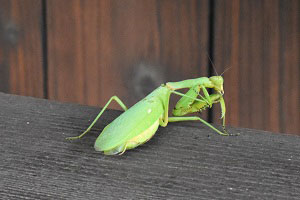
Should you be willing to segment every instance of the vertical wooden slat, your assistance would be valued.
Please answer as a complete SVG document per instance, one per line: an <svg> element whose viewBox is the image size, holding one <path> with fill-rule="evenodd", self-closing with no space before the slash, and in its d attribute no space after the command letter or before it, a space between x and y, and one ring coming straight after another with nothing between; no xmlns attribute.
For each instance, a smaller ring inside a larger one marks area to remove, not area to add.
<svg viewBox="0 0 300 200"><path fill-rule="evenodd" d="M159 27L160 35L160 64L165 67L166 81L177 81L204 76L208 76L208 59L207 55L208 51L208 36L209 28L208 30L209 2L207 1L158 1L158 16L160 28ZM175 95L172 96L170 109L172 109L175 103L179 98ZM200 114L203 118L207 119L208 115L206 110Z"/></svg>
<svg viewBox="0 0 300 200"><path fill-rule="evenodd" d="M151 11L153 6L132 1L125 2L119 1L71 1L67 2L55 1L48 1L49 41L49 95L51 99L84 103L95 105L102 105L113 95L117 94L120 98L129 97L128 93L127 78L130 69L148 48L148 45L152 45L152 34L156 21L152 20L150 24L146 24L140 19L144 19L149 23L152 16L156 13Z"/></svg>
<svg viewBox="0 0 300 200"><path fill-rule="evenodd" d="M216 1L213 9L214 15L214 21L210 23L214 23L213 44L213 59L219 75L221 73L229 67L231 68L223 75L225 81L224 85L226 105L227 107L226 119L229 124L235 126L239 126L240 114L240 94L239 85L241 82L240 78L240 74L243 73L242 69L238 66L240 65L239 60L240 54L244 52L240 52L240 43L247 41L245 40L240 40L240 35L239 24L240 18L239 14L241 9L240 6L239 1L235 0L236 1ZM214 121L216 122L221 115L221 112L219 108L214 107L213 109Z"/></svg>
<svg viewBox="0 0 300 200"><path fill-rule="evenodd" d="M149 70L149 73L159 73L159 40L156 13L156 5L154 1L148 0L143 2L134 0L128 1L112 1L110 5L104 5L103 10L108 6L110 7L110 13L111 21L106 21L105 23L107 27L112 32L107 32L103 28L100 32L110 37L111 55L111 61L105 65L107 74L102 75L106 77L106 83L103 83L101 88L102 94L102 103L108 100L112 95L118 95L125 101L127 105L131 105L145 95L139 93L144 93L140 85L144 78L148 74L141 72L144 70ZM158 65L157 72L154 68L146 67L142 69L139 67L148 65ZM149 77L149 84L152 84L153 78ZM106 86L110 86L110 90L106 90ZM106 48L103 45L102 48Z"/></svg>
<svg viewBox="0 0 300 200"><path fill-rule="evenodd" d="M200 76L207 76L207 61L208 59L206 55L208 48L208 22L209 6L207 1L187 1L183 3L179 1L161 1L159 5L161 45L161 62L170 69L168 73L173 74L171 77L177 77L176 80L182 80L188 78L196 78Z"/></svg>
<svg viewBox="0 0 300 200"><path fill-rule="evenodd" d="M241 76L242 80L247 77L248 81L247 89L242 91L251 94L249 97L249 111L247 108L247 113L243 113L249 115L249 127L254 127L258 129L264 129L264 118L263 118L266 106L263 105L264 95L264 85L263 74L263 70L264 66L262 65L263 61L264 34L263 13L264 13L263 6L263 2L260 0L255 0L248 4L246 4L241 14L244 14L250 17L248 25L249 37L249 42L247 46L250 47L245 51L250 52L246 57L247 62L248 60L248 68L249 72L246 76L242 77ZM255 80L255 82L252 81Z"/></svg>
<svg viewBox="0 0 300 200"><path fill-rule="evenodd" d="M151 0L141 1L136 0L122 1L54 1L47 1L47 11L49 55L49 97L53 99L83 103L94 105L103 105L113 95L118 95L127 104L131 105L163 82L196 77L207 74L207 59L205 52L207 47L208 7L208 1L198 1L194 0L184 1L172 1L168 0L160 1ZM119 108L117 105L112 108Z"/></svg>
<svg viewBox="0 0 300 200"><path fill-rule="evenodd" d="M230 70L224 74L225 84L225 97L227 104L227 119L228 123L234 126L238 126L269 130L276 132L299 133L299 56L299 1L280 1L276 0L268 1L237 1L220 1L215 2L214 60L219 72L223 70L227 65L231 66Z"/></svg>
<svg viewBox="0 0 300 200"><path fill-rule="evenodd" d="M280 43L280 57L279 59L280 67L279 71L280 75L279 89L280 101L280 131L288 133L298 133L300 136L300 51L299 47L300 41L300 2L296 0L289 1L279 1L279 13Z"/></svg>
<svg viewBox="0 0 300 200"><path fill-rule="evenodd" d="M281 131L280 129L279 116L280 118L279 106L280 102L279 93L279 87L280 83L279 78L280 77L279 70L279 65L280 45L279 47L280 40L279 36L280 32L279 25L279 12L280 8L278 5L279 1L273 1L271 5L268 1L263 1L264 10L264 30L263 45L264 43L263 59L264 59L262 64L264 80L264 85L263 90L265 94L263 99L264 101L265 112L264 113L264 121L265 125L264 129L276 132Z"/></svg>
<svg viewBox="0 0 300 200"><path fill-rule="evenodd" d="M14 0L9 1L7 0L0 0L0 69L0 85L1 91L11 93L39 97L44 97L43 86L42 39L42 31L41 27L42 13L41 1L37 0L20 1Z"/></svg>
<svg viewBox="0 0 300 200"><path fill-rule="evenodd" d="M83 45L82 39L84 38L81 31L77 31L80 27L82 19L80 15L80 2L76 1L69 1L65 2L59 1L47 1L47 9L48 51L48 84L49 98L51 99L66 100L66 98L71 99L74 101L80 101L84 93L83 88L85 75L83 70L82 58L85 49L81 50L80 45ZM93 19L89 22L92 23Z"/></svg>

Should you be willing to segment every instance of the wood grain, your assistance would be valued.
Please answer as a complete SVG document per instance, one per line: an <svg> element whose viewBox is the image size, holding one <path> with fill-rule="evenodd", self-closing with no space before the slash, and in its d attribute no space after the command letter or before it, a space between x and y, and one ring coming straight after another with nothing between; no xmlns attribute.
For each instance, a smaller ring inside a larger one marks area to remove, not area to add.
<svg viewBox="0 0 300 200"><path fill-rule="evenodd" d="M207 29L208 23L208 1L171 1L167 0L161 1L149 0L145 1L132 0L128 1L70 1L66 2L58 1L48 1L47 6L49 56L49 95L50 99L83 103L91 105L103 105L112 95L118 95L128 105L132 105L162 83L169 81L179 80L207 75L207 57L203 54L207 51L208 35ZM114 105L113 108L121 109Z"/></svg>
<svg viewBox="0 0 300 200"><path fill-rule="evenodd" d="M95 152L93 146L95 139L103 128L121 113L120 111L107 111L90 133L80 140L74 141L65 140L65 137L78 135L88 126L90 122L98 113L98 108L71 104L64 104L51 101L11 95L0 93L0 142L0 194L2 199L293 199L299 199L300 193L300 176L299 172L300 160L300 137L247 129L229 129L234 133L240 132L240 136L234 137L223 137L216 134L209 128L200 123L171 123L165 128L161 127L150 141L136 149L125 152L123 156L105 156L99 152Z"/></svg>
<svg viewBox="0 0 300 200"><path fill-rule="evenodd" d="M42 21L42 13L41 1L37 0L20 1L16 0L9 1L7 0L0 0L0 80L0 91L3 91L11 93L39 97L44 97L43 84L43 72L42 35L41 29Z"/></svg>
<svg viewBox="0 0 300 200"><path fill-rule="evenodd" d="M214 30L214 59L219 71L224 71L224 67L231 66L230 70L224 74L225 82L225 97L227 101L227 115L228 123L235 126L248 127L267 130L271 130L276 132L299 133L300 128L299 123L300 98L299 94L300 88L299 79L300 75L299 68L300 63L299 44L299 17L300 13L296 11L299 7L299 1L261 1L216 1L215 5Z"/></svg>

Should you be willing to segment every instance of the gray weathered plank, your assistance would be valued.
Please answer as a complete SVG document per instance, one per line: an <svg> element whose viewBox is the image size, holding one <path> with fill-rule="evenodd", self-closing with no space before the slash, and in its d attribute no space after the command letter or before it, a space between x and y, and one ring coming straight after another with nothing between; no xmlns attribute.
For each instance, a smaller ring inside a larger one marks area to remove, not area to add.
<svg viewBox="0 0 300 200"><path fill-rule="evenodd" d="M27 97L16 96L0 93L0 142L0 196L4 199L115 199L150 199L155 198L192 199L297 199L300 195L300 136L273 134L269 132L248 129L230 128L230 132L234 133L238 132L242 135L235 137L221 137L199 123L174 123L164 128L160 128L154 138L144 145L127 152L122 156L116 156L110 157L94 151L92 144L103 127L120 114L120 111L108 111L90 134L78 141L67 141L64 137L77 135L85 129L98 112L99 108L55 102Z"/></svg>

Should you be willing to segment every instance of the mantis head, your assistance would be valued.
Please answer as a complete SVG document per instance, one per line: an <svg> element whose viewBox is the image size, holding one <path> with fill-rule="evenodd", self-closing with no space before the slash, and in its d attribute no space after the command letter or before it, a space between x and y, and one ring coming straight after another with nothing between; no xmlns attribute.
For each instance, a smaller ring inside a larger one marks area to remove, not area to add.
<svg viewBox="0 0 300 200"><path fill-rule="evenodd" d="M213 76L209 78L213 85L213 89L217 92L223 94L224 94L223 85L224 81L222 76Z"/></svg>

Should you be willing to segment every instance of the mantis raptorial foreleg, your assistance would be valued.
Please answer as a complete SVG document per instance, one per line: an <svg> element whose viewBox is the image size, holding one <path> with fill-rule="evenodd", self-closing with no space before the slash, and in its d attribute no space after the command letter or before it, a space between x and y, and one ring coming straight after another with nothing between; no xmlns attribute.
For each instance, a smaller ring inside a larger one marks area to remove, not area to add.
<svg viewBox="0 0 300 200"><path fill-rule="evenodd" d="M201 89L202 89L205 96L205 101L206 99L208 103L210 108L211 108L213 103L207 90L206 87L205 88L202 84Z"/></svg>
<svg viewBox="0 0 300 200"><path fill-rule="evenodd" d="M182 98L184 102L182 102L183 104L188 103L186 104L191 104L191 103L196 101L197 102L203 102L203 100L196 98L197 96L197 92L195 96L192 92L189 94L183 94L179 92L175 91L169 91L168 95L164 102L163 103L165 111L162 119L159 121L161 126L166 127L168 123L168 119L169 101L171 93L184 97Z"/></svg>
<svg viewBox="0 0 300 200"><path fill-rule="evenodd" d="M222 96L219 101L221 106L221 119L223 119L223 123L222 124L224 132L227 132L225 126L225 117L226 109L225 102Z"/></svg>
<svg viewBox="0 0 300 200"><path fill-rule="evenodd" d="M182 110L189 108L191 104L192 104L196 101L194 99L200 96L201 100L207 103L211 108L212 103L213 103L208 92L204 86L200 86L196 85L188 90L188 91L185 95L190 97L192 98L188 98L186 97L185 96L178 101L175 108L176 110L180 109L184 109ZM205 96L204 98L200 93L200 89L202 88L203 90L203 92Z"/></svg>
<svg viewBox="0 0 300 200"><path fill-rule="evenodd" d="M176 110L182 110L188 108L195 100L193 99L197 98L198 95L200 91L200 87L197 85L188 90L188 92L184 95L191 97L191 98L182 97L177 103L175 107Z"/></svg>
<svg viewBox="0 0 300 200"><path fill-rule="evenodd" d="M206 102L207 101L194 101L188 108L182 109L177 109L176 111L176 107L173 111L173 115L176 116L182 116L188 114L198 112L200 112L209 106L208 105ZM231 135L233 134L229 134L226 129L225 124L226 109L225 102L223 98L222 94L218 93L214 94L209 95L211 100L212 100L212 103L220 103L221 109L221 118L223 121L222 125L224 133L221 135ZM199 120L204 123L208 126L212 128L210 124L208 125L206 121L206 123L202 121L199 119L193 119L195 120ZM183 97L181 98L185 98L187 97ZM214 127L213 130L215 130ZM188 120L190 119L185 119ZM192 118L191 120L193 120Z"/></svg>
<svg viewBox="0 0 300 200"><path fill-rule="evenodd" d="M208 107L211 107L212 104L220 102L222 114L220 119L223 119L223 127L224 133L221 135L228 135L228 134L225 128L225 117L226 109L224 100L221 93L218 93L209 95L207 90L206 89L206 88L201 86L202 89L205 96L204 98L200 95L202 100L198 101L192 100L192 98L196 98L198 94L199 96L199 88L191 88L178 102L175 107L173 111L173 115L179 117L179 116L183 116L187 114L198 112L200 112ZM194 120L200 120L195 118L194 118ZM191 98L185 97L187 96L191 97ZM211 127L211 124L207 126ZM205 124L207 125L207 121Z"/></svg>
<svg viewBox="0 0 300 200"><path fill-rule="evenodd" d="M160 119L160 124L161 126L165 126L169 123L168 122L188 121L196 121L196 120L200 121L218 133L225 136L229 135L224 128L224 133L223 133L217 129L201 118L199 117L194 116L190 117L168 117L169 103L169 99L168 97L164 103L165 107L164 119ZM192 97L187 94L183 94L178 92L172 91L172 93L174 93L178 95L183 96L182 99L184 98L184 100L190 99L194 102L192 105L192 108L198 108L198 111L204 107L206 106L207 108L208 104L205 101L195 98ZM208 96L212 97L211 99L216 101L216 103L221 96L222 98L221 94L213 94ZM197 106L193 106L193 105L197 104ZM224 105L225 107L225 102ZM199 106L202 105L201 107ZM188 112L191 113L193 112Z"/></svg>
<svg viewBox="0 0 300 200"><path fill-rule="evenodd" d="M81 135L73 137L71 137L65 138L71 140L78 139L82 137L87 133L90 131L90 130L98 120L110 104L114 99L124 110L124 111L128 110L128 109L124 103L116 96L111 97L110 99L102 109L94 120L90 125Z"/></svg>

